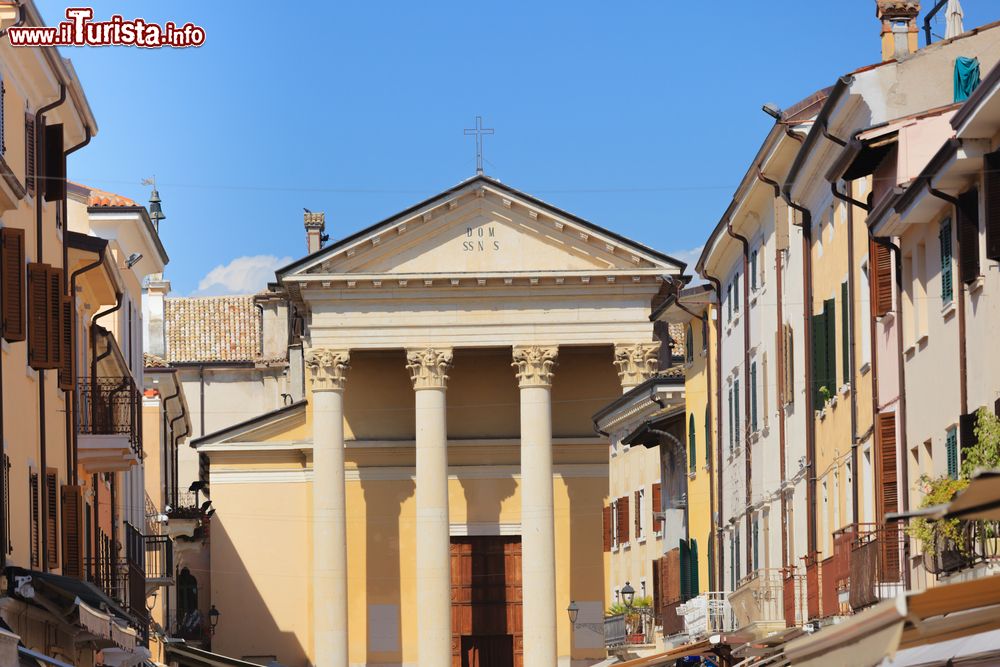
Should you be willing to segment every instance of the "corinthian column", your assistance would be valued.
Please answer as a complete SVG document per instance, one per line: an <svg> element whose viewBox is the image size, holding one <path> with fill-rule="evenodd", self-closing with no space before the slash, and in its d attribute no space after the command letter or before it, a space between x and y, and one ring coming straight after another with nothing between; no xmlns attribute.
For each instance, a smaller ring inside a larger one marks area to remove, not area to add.
<svg viewBox="0 0 1000 667"><path fill-rule="evenodd" d="M656 373L658 366L659 343L636 343L634 344L616 344L614 350L614 362L618 370L623 392L626 392L650 378Z"/></svg>
<svg viewBox="0 0 1000 667"><path fill-rule="evenodd" d="M551 394L552 371L556 363L557 347L514 346L513 361L520 388L522 569L522 587L528 594L523 596L523 646L525 667L551 667L557 663L555 574L553 502Z"/></svg>
<svg viewBox="0 0 1000 667"><path fill-rule="evenodd" d="M451 665L451 590L446 417L446 385L453 356L450 349L429 349L407 351L407 368L410 372L415 392L416 429L415 434L416 464L416 568L417 590L418 655L419 665Z"/></svg>
<svg viewBox="0 0 1000 667"><path fill-rule="evenodd" d="M346 512L344 466L343 394L349 362L349 351L314 348L308 352L305 360L312 380L313 448L313 538L314 664L335 667L348 667L348 621L347 588Z"/></svg>

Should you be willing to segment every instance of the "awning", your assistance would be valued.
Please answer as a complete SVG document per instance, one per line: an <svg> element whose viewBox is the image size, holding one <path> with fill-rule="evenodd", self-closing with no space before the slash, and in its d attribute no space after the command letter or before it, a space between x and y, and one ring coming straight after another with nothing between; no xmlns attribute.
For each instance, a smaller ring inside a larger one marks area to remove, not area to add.
<svg viewBox="0 0 1000 667"><path fill-rule="evenodd" d="M44 655L44 654L34 651L22 646L18 646L18 651L21 664L31 667L36 667L39 665L54 667L72 667L72 665Z"/></svg>
<svg viewBox="0 0 1000 667"><path fill-rule="evenodd" d="M901 596L894 600L887 600L858 615L852 617L841 623L824 628L812 635L794 640L785 647L784 656L794 665L817 667L828 665L876 665L886 656L894 654L901 638L906 617L905 598Z"/></svg>
<svg viewBox="0 0 1000 667"><path fill-rule="evenodd" d="M953 663L960 659L971 663L1000 658L1000 629L968 636L901 650L896 654L895 658L884 660L881 667L927 667Z"/></svg>
<svg viewBox="0 0 1000 667"><path fill-rule="evenodd" d="M199 649L181 642L182 643L165 643L166 658L176 660L181 667L260 667L258 665L241 660Z"/></svg>
<svg viewBox="0 0 1000 667"><path fill-rule="evenodd" d="M687 657L709 655L714 655L714 645L708 640L702 640L694 643L685 644L665 652L620 663L620 667L658 667L670 664L674 661Z"/></svg>

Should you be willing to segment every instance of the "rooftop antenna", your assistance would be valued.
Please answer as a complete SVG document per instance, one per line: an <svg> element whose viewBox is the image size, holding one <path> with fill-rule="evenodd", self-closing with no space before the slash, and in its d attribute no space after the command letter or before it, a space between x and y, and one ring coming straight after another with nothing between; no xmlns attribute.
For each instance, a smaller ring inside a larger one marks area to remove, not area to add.
<svg viewBox="0 0 1000 667"><path fill-rule="evenodd" d="M482 128L482 116L476 116L476 127L464 129L464 135L475 135L476 141L477 175L484 175L483 164L483 135L494 135L494 128Z"/></svg>

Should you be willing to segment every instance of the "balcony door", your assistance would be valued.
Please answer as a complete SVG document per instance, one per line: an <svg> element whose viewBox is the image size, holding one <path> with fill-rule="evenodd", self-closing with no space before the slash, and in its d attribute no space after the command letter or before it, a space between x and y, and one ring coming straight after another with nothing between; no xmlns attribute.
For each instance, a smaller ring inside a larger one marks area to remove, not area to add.
<svg viewBox="0 0 1000 667"><path fill-rule="evenodd" d="M451 542L453 667L523 667L521 588L521 541L519 536L477 536L473 537L453 537Z"/></svg>

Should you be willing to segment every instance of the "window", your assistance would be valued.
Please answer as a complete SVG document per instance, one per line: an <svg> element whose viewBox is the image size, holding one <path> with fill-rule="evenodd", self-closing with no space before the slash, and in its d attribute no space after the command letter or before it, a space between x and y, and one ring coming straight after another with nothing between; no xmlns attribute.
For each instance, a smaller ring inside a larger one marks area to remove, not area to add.
<svg viewBox="0 0 1000 667"><path fill-rule="evenodd" d="M2 311L2 337L9 342L21 341L25 340L26 332L24 309L25 267L25 237L24 230L5 226L0 232L0 269L2 276L0 283L0 311Z"/></svg>
<svg viewBox="0 0 1000 667"><path fill-rule="evenodd" d="M750 276L751 284L750 286L752 291L756 291L758 287L758 250L754 249L750 254L750 270L751 274Z"/></svg>
<svg viewBox="0 0 1000 667"><path fill-rule="evenodd" d="M750 406L750 429L751 433L757 432L758 428L757 399L757 362L752 360L750 368L750 386L749 390Z"/></svg>
<svg viewBox="0 0 1000 667"><path fill-rule="evenodd" d="M689 417L688 435L689 443L689 462L689 473L695 473L697 464L696 459L696 441L695 418L694 414L690 412Z"/></svg>
<svg viewBox="0 0 1000 667"><path fill-rule="evenodd" d="M738 273L734 275L733 284L734 306L734 310L738 315L741 305L740 289L739 285L740 277Z"/></svg>
<svg viewBox="0 0 1000 667"><path fill-rule="evenodd" d="M871 336L870 285L869 266L867 261L861 265L861 282L859 294L860 298L860 306L858 310L860 314L861 328L860 342L861 344L861 361L862 365L870 364L871 360Z"/></svg>
<svg viewBox="0 0 1000 667"><path fill-rule="evenodd" d="M950 218L946 218L942 223L939 235L941 260L941 292L943 305L949 303L953 300L952 248L951 227L951 222Z"/></svg>
<svg viewBox="0 0 1000 667"><path fill-rule="evenodd" d="M644 502L645 493L643 488L634 492L635 503L634 520L634 527L636 539L640 540L644 538L642 510L644 506Z"/></svg>
<svg viewBox="0 0 1000 667"><path fill-rule="evenodd" d="M30 507L30 534L29 538L30 546L30 559L31 567L35 568L40 567L40 519L39 476L37 472L29 472L29 479Z"/></svg>
<svg viewBox="0 0 1000 667"><path fill-rule="evenodd" d="M700 591L699 578L698 555L698 546L695 538L689 539L689 560L690 564L689 587L689 593L691 598L698 596Z"/></svg>
<svg viewBox="0 0 1000 667"><path fill-rule="evenodd" d="M730 590L735 592L736 586L736 556L737 548L736 544L737 540L735 535L730 535Z"/></svg>
<svg viewBox="0 0 1000 667"><path fill-rule="evenodd" d="M663 530L664 521L662 517L663 510L662 503L662 492L660 483L654 483L652 487L652 494L651 509L653 513L653 519L652 521L654 533L658 534L662 534Z"/></svg>
<svg viewBox="0 0 1000 667"><path fill-rule="evenodd" d="M58 548L59 536L57 519L59 510L58 499L58 470L50 467L46 472L44 495L45 496L46 510L45 526L47 543L46 548L46 561L49 568L58 568Z"/></svg>
<svg viewBox="0 0 1000 667"><path fill-rule="evenodd" d="M733 413L734 402L733 401L733 389L731 386L728 391L728 406L729 428L729 450L731 455L734 448L735 436L735 431Z"/></svg>
<svg viewBox="0 0 1000 667"><path fill-rule="evenodd" d="M843 385L851 384L852 382L850 367L850 349L849 345L851 336L849 312L850 302L848 281L845 280L841 286L841 315L842 373Z"/></svg>
<svg viewBox="0 0 1000 667"><path fill-rule="evenodd" d="M957 479L959 470L959 460L956 429L953 427L948 429L945 442L946 448L947 474L953 479Z"/></svg>
<svg viewBox="0 0 1000 667"><path fill-rule="evenodd" d="M959 196L959 202L957 207L956 234L959 245L959 263L962 282L967 284L975 281L980 276L979 223L979 197L977 188L973 188Z"/></svg>
<svg viewBox="0 0 1000 667"><path fill-rule="evenodd" d="M35 194L36 178L36 135L34 118L29 112L25 116L25 188L28 193Z"/></svg>
<svg viewBox="0 0 1000 667"><path fill-rule="evenodd" d="M759 527L760 522L759 515L754 515L752 522L752 570L755 571L759 568Z"/></svg>
<svg viewBox="0 0 1000 667"><path fill-rule="evenodd" d="M784 353L783 364L783 387L782 404L785 405L791 404L794 400L794 339L792 327L787 323L782 326L783 332Z"/></svg>
<svg viewBox="0 0 1000 667"><path fill-rule="evenodd" d="M1000 151L995 151L985 156L983 173L984 193L984 217L986 237L986 257L991 260L1000 260Z"/></svg>
<svg viewBox="0 0 1000 667"><path fill-rule="evenodd" d="M693 333L691 324L690 323L686 325L685 336L685 358L688 363L692 363L694 354L693 351Z"/></svg>
<svg viewBox="0 0 1000 667"><path fill-rule="evenodd" d="M730 283L727 289L727 323L732 322L733 310L733 283Z"/></svg>
<svg viewBox="0 0 1000 667"><path fill-rule="evenodd" d="M826 299L824 303L822 312L812 316L812 340L813 344L812 369L812 380L813 404L816 409L822 409L828 399L832 397L835 390L836 372L835 307L835 299Z"/></svg>
<svg viewBox="0 0 1000 667"><path fill-rule="evenodd" d="M703 352L707 351L708 345L709 333L709 329L708 314L703 312L701 319L701 329L702 333L701 348Z"/></svg>
<svg viewBox="0 0 1000 667"><path fill-rule="evenodd" d="M740 408L739 403L740 399L739 384L739 380L735 378L733 385L733 406L734 410L733 423L733 428L736 446L739 447L741 444L741 437Z"/></svg>
<svg viewBox="0 0 1000 667"><path fill-rule="evenodd" d="M704 442L705 440L705 450L706 468L710 468L712 459L711 446L712 441L711 432L711 416L709 407L706 406L704 423L705 433Z"/></svg>

